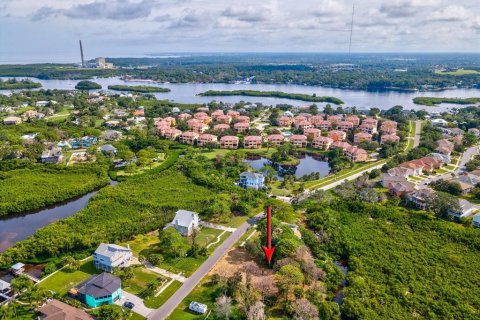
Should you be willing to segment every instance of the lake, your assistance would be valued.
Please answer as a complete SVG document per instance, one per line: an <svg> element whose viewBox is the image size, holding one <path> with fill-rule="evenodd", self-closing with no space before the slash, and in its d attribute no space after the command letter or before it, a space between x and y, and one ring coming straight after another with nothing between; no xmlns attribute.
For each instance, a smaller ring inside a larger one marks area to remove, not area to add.
<svg viewBox="0 0 480 320"><path fill-rule="evenodd" d="M93 80L101 85L105 91L109 85L117 84L128 85L143 85L164 87L172 90L167 93L157 93L153 94L159 99L167 99L182 103L207 103L214 100L232 103L240 101L260 102L267 105L288 104L299 106L312 104L304 101L286 99L262 97L224 96L214 97L204 97L196 95L209 90L239 90L243 89L265 91L279 91L293 93L315 94L319 96L331 96L339 98L345 102L345 106L355 106L360 109L368 109L372 107L377 107L381 109L387 109L397 105L402 105L405 109L445 111L453 107L461 109L462 105L455 105L443 104L438 107L427 107L414 104L412 100L416 96L449 97L465 98L470 97L480 97L480 89L455 89L431 92L398 92L394 91L378 92L329 88L317 86L308 86L285 84L235 84L213 83L189 83L179 84L137 81L126 81L117 77L99 78ZM78 80L42 80L34 78L28 78L42 84L44 89L60 89L73 90ZM0 90L0 93L9 94L10 90ZM317 105L324 106L325 104L317 103Z"/></svg>
<svg viewBox="0 0 480 320"><path fill-rule="evenodd" d="M277 170L277 178L281 180L284 175L288 174L293 175L297 178L299 178L305 175L316 172L320 173L320 177L324 177L328 175L330 171L329 167L328 162L322 160L316 159L309 155L304 155L299 158L300 163L296 166L285 166L279 165L266 158L262 157L254 156L249 156L244 162L251 166L254 169L258 171L259 170L266 165L270 165Z"/></svg>

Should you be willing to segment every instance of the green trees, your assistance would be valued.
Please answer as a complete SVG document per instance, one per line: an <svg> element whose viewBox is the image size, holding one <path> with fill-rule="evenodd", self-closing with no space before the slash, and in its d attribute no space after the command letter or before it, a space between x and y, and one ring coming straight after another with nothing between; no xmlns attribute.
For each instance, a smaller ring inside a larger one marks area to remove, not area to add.
<svg viewBox="0 0 480 320"><path fill-rule="evenodd" d="M84 81L80 81L76 84L75 89L83 91L96 90L102 89L102 86L99 84L92 81L86 80L82 80Z"/></svg>
<svg viewBox="0 0 480 320"><path fill-rule="evenodd" d="M0 79L0 90L6 90L27 89L33 89L40 88L42 87L41 83L35 82L32 81L28 79L24 79L19 81L14 78L6 80Z"/></svg>
<svg viewBox="0 0 480 320"><path fill-rule="evenodd" d="M315 95L311 95L296 93L288 93L277 91L268 91L246 90L220 91L212 90L211 90L198 94L204 96L236 96L240 95L243 96L266 97L272 97L288 99L292 99L313 102L326 102L335 104L340 105L344 103L343 101L337 98L333 97L318 97Z"/></svg>
<svg viewBox="0 0 480 320"><path fill-rule="evenodd" d="M297 267L293 265L285 265L280 268L276 274L276 281L279 288L284 297L285 302L287 302L289 296L293 291L297 287L304 283L304 276L301 270Z"/></svg>
<svg viewBox="0 0 480 320"><path fill-rule="evenodd" d="M89 165L70 167L64 167L52 165L31 164L27 168L14 166L12 170L6 170L0 171L0 215L6 215L10 213L17 213L40 208L50 205L84 194L104 185L108 184L107 167L96 165Z"/></svg>
<svg viewBox="0 0 480 320"><path fill-rule="evenodd" d="M450 181L442 179L439 179L439 180L431 182L430 185L435 190L448 193L452 195L457 196L461 195L463 192L462 188L459 182L455 181Z"/></svg>
<svg viewBox="0 0 480 320"><path fill-rule="evenodd" d="M166 256L176 258L185 256L189 247L185 240L182 236L176 229L172 228L168 228L160 231L159 236L160 243L159 245L163 254Z"/></svg>

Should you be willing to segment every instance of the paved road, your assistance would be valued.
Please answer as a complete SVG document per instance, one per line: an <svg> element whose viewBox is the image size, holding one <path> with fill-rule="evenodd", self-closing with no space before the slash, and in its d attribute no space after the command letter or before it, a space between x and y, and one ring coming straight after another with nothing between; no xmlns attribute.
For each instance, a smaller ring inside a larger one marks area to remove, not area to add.
<svg viewBox="0 0 480 320"><path fill-rule="evenodd" d="M144 304L142 299L132 294L125 291L122 291L122 298L116 301L115 304L116 304L122 307L125 302L133 302L135 306L132 310L137 313L145 317L147 317L153 310L154 309L147 308Z"/></svg>
<svg viewBox="0 0 480 320"><path fill-rule="evenodd" d="M418 120L416 121L415 122L415 129L414 144L413 146L414 148L419 146L420 142L421 132L421 122L422 121Z"/></svg>
<svg viewBox="0 0 480 320"><path fill-rule="evenodd" d="M263 214L263 212L254 218L243 224L224 241L214 252L197 270L193 275L186 279L182 286L159 308L150 313L147 319L158 320L166 319L174 310L187 296L207 273L211 270L214 266L223 256L240 238Z"/></svg>

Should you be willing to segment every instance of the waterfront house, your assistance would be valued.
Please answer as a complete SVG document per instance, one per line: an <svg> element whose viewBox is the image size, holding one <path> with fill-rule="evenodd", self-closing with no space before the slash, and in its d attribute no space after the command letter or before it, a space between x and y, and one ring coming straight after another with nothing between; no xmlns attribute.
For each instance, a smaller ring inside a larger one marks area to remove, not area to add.
<svg viewBox="0 0 480 320"><path fill-rule="evenodd" d="M132 252L129 246L125 247L113 244L109 244L101 243L94 253L93 258L95 268L108 272L112 272L114 268L122 268L128 266L130 261L132 257Z"/></svg>
<svg viewBox="0 0 480 320"><path fill-rule="evenodd" d="M320 129L312 128L308 128L304 130L304 134L310 139L313 139L319 137L321 135L321 131Z"/></svg>
<svg viewBox="0 0 480 320"><path fill-rule="evenodd" d="M107 272L102 273L97 275L92 275L92 276L69 291L69 296L78 300L90 307L95 308L107 304L113 304L122 297L121 279Z"/></svg>
<svg viewBox="0 0 480 320"><path fill-rule="evenodd" d="M312 142L312 146L313 148L322 149L328 150L333 142L333 139L327 137L319 136L315 138L314 138Z"/></svg>
<svg viewBox="0 0 480 320"><path fill-rule="evenodd" d="M367 142L371 142L372 140L372 135L367 133L361 132L354 134L354 143L357 144L358 144L365 141Z"/></svg>
<svg viewBox="0 0 480 320"><path fill-rule="evenodd" d="M346 138L346 133L343 131L337 130L333 130L328 132L328 137L332 139L334 141L344 141Z"/></svg>
<svg viewBox="0 0 480 320"><path fill-rule="evenodd" d="M47 300L47 302L36 310L39 315L38 319L41 320L94 320L94 318L84 311L80 309L71 306L56 299Z"/></svg>
<svg viewBox="0 0 480 320"><path fill-rule="evenodd" d="M408 199L410 201L419 209L424 210L426 209L429 198L434 194L433 190L429 188L423 188L421 189L413 192L409 194Z"/></svg>
<svg viewBox="0 0 480 320"><path fill-rule="evenodd" d="M0 293L5 294L9 293L11 289L11 287L10 283L1 279L0 280Z"/></svg>
<svg viewBox="0 0 480 320"><path fill-rule="evenodd" d="M240 176L239 186L245 188L251 188L256 189L258 190L263 188L264 186L264 177L262 174L245 171L245 172L241 173Z"/></svg>
<svg viewBox="0 0 480 320"><path fill-rule="evenodd" d="M217 136L210 134L202 134L198 137L197 141L197 145L200 146L205 146L209 144L214 145L212 144L216 145L218 143L218 139Z"/></svg>
<svg viewBox="0 0 480 320"><path fill-rule="evenodd" d="M244 139L244 148L249 149L256 149L260 148L262 143L262 139L261 136L246 136Z"/></svg>
<svg viewBox="0 0 480 320"><path fill-rule="evenodd" d="M307 144L307 136L303 135L293 135L289 137L289 141L294 145L299 148L305 148Z"/></svg>
<svg viewBox="0 0 480 320"><path fill-rule="evenodd" d="M225 149L237 149L239 145L239 138L235 136L225 136L220 138L220 148Z"/></svg>
<svg viewBox="0 0 480 320"><path fill-rule="evenodd" d="M352 146L344 150L344 155L353 162L363 162L367 160L368 158L368 153L363 149L359 148L355 146Z"/></svg>
<svg viewBox="0 0 480 320"><path fill-rule="evenodd" d="M333 141L331 145L331 147L335 148L340 149L343 151L344 151L352 146L348 143L343 141L339 141Z"/></svg>
<svg viewBox="0 0 480 320"><path fill-rule="evenodd" d="M438 126L442 127L447 125L449 123L445 120L440 118L438 119L431 120L432 127L433 126Z"/></svg>
<svg viewBox="0 0 480 320"><path fill-rule="evenodd" d="M19 276L23 274L25 271L25 264L20 262L16 263L10 267L10 273L15 276Z"/></svg>
<svg viewBox="0 0 480 320"><path fill-rule="evenodd" d="M282 144L284 141L284 136L279 134L271 134L273 135L268 135L265 140L266 140L266 142L272 145L278 146Z"/></svg>
<svg viewBox="0 0 480 320"><path fill-rule="evenodd" d="M199 134L195 132L183 132L179 137L179 141L182 143L192 145L196 142L199 136Z"/></svg>
<svg viewBox="0 0 480 320"><path fill-rule="evenodd" d="M459 206L458 210L454 210L450 209L447 214L452 217L456 220L470 216L477 210L475 206L471 203L468 201L464 199L459 199L459 203L460 207Z"/></svg>
<svg viewBox="0 0 480 320"><path fill-rule="evenodd" d="M198 213L186 210L178 210L171 224L181 235L186 236L190 236L194 230L199 229L200 221Z"/></svg>

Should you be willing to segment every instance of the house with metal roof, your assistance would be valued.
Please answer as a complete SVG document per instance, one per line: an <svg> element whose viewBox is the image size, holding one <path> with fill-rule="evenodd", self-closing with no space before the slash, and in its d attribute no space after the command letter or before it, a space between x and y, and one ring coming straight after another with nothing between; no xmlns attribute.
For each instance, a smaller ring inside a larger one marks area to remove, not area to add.
<svg viewBox="0 0 480 320"><path fill-rule="evenodd" d="M116 277L109 273L103 272L104 273L92 276L68 292L70 296L79 300L90 307L95 308L107 304L113 304L122 297L121 281L120 278Z"/></svg>
<svg viewBox="0 0 480 320"><path fill-rule="evenodd" d="M128 266L130 261L132 257L132 252L129 246L125 247L113 244L109 244L101 243L93 255L94 265L97 269L103 270L108 272L112 272L114 268L120 268Z"/></svg>
<svg viewBox="0 0 480 320"><path fill-rule="evenodd" d="M245 172L241 173L240 176L239 186L244 188L248 188L261 189L264 187L264 177L262 174L245 171Z"/></svg>
<svg viewBox="0 0 480 320"><path fill-rule="evenodd" d="M194 230L199 228L200 221L198 213L186 210L178 210L171 224L178 232L184 236L190 236Z"/></svg>

